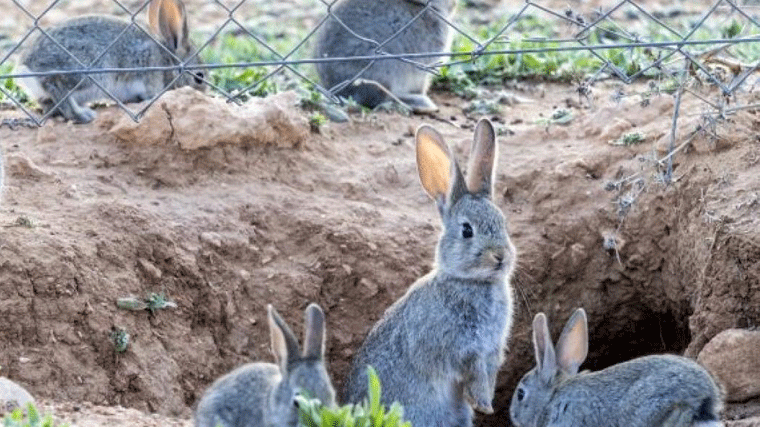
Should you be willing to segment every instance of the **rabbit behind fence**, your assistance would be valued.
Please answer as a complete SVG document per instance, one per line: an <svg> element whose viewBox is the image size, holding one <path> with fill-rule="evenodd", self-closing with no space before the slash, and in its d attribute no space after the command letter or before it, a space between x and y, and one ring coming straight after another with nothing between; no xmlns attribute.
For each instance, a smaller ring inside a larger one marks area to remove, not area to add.
<svg viewBox="0 0 760 427"><path fill-rule="evenodd" d="M537 366L523 377L516 388L510 407L510 416L514 425L520 427L569 426L602 427L718 427L723 425L718 415L722 406L722 395L714 380L705 369L688 358L671 355L655 355L642 357L612 366L597 372L577 372L588 353L588 335L586 315L584 309L578 309L567 322L557 344L556 352L551 340L546 317L542 312L536 315L533 322L533 339Z"/></svg>
<svg viewBox="0 0 760 427"><path fill-rule="evenodd" d="M416 133L417 164L422 186L436 202L444 225L437 247L435 269L412 285L406 294L392 305L373 328L353 360L344 398L357 403L367 396L366 366L371 364L376 370L383 388L383 401L387 404L397 401L403 405L405 418L420 427L472 426L473 409L491 414L497 373L502 363L513 312L512 293L509 280L516 261L515 250L508 237L504 215L492 202L494 173L497 151L494 130L490 122L484 119L477 124L465 179L441 135L429 126L421 126Z"/></svg>
<svg viewBox="0 0 760 427"><path fill-rule="evenodd" d="M326 406L335 406L335 393L325 366L324 356L325 346L325 316L318 304L310 304L305 311L305 335L303 352L300 351L298 341L292 331L272 306L267 306L272 348L277 364L256 362L244 365L216 380L204 394L198 405L195 420L195 427L295 427L298 423L296 395L306 393L311 397L319 399Z"/></svg>
<svg viewBox="0 0 760 427"><path fill-rule="evenodd" d="M96 113L86 105L90 102L109 97L91 80L96 82L121 102L139 102L153 98L167 88L190 85L199 89L203 88L203 71L188 71L180 75L174 70L144 71L139 68L174 66L187 59L189 64L197 64L197 58L188 58L195 51L190 42L185 7L181 0L151 0L148 11L151 32L156 42L146 32L127 21L108 15L93 15L74 18L47 30L48 37L44 34L38 34L29 49L22 54L17 73L69 71L85 68L102 69L133 68L137 71L91 73L92 80L83 73L59 74L19 78L20 82L44 109L46 113L58 105L54 113L79 123L87 123L95 119Z"/></svg>
<svg viewBox="0 0 760 427"><path fill-rule="evenodd" d="M363 56L376 56L381 53L394 54L416 54L446 52L450 49L452 37L451 28L446 21L452 18L455 8L455 0L340 0L330 7L331 14L321 28L316 41L315 58L333 58ZM351 83L336 92L340 97L353 98L358 104L373 108L384 102L396 98L417 112L431 112L439 109L426 94L430 84L430 73L408 61L390 59L378 60L367 69L371 60L320 62L315 65L323 86L330 89L345 83ZM439 61L441 57L414 57L409 60L422 64L423 68Z"/></svg>

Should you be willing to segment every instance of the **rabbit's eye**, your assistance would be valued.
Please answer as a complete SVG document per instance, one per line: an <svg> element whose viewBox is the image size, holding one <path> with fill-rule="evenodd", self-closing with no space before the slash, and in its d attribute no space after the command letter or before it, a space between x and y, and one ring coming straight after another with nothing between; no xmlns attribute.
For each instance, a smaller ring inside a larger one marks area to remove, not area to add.
<svg viewBox="0 0 760 427"><path fill-rule="evenodd" d="M473 230L470 224L466 222L462 224L462 237L465 238L469 238L473 237Z"/></svg>
<svg viewBox="0 0 760 427"><path fill-rule="evenodd" d="M297 399L293 399L293 404L296 409L299 409L300 407L300 405Z"/></svg>
<svg viewBox="0 0 760 427"><path fill-rule="evenodd" d="M517 391L516 396L518 401L522 401L523 400L525 396L525 392L523 388L518 388Z"/></svg>
<svg viewBox="0 0 760 427"><path fill-rule="evenodd" d="M205 75L203 72L199 71L194 73L194 79L196 84L202 84L205 77Z"/></svg>

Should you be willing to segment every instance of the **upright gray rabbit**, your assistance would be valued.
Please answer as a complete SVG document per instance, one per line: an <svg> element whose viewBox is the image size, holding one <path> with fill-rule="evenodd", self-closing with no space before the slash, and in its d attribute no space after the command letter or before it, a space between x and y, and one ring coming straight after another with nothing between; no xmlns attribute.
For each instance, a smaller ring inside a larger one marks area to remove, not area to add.
<svg viewBox="0 0 760 427"><path fill-rule="evenodd" d="M445 227L437 245L435 269L414 283L403 297L394 303L370 332L353 361L346 388L346 399L351 402L359 402L367 394L366 365L373 365L382 383L382 400L387 404L397 401L403 404L406 418L418 427L472 426L473 409L491 414L497 373L503 361L505 348L511 325L513 309L512 292L509 282L516 260L515 250L508 236L504 215L492 202L494 171L497 155L494 129L488 120L483 119L477 125L470 155L466 179L439 133L429 126L422 125L416 132L417 165L422 186L436 203Z"/></svg>
<svg viewBox="0 0 760 427"><path fill-rule="evenodd" d="M722 406L722 398L718 387L708 372L693 360L673 355L656 355L642 357L612 366L597 372L577 372L588 353L588 335L586 315L584 309L578 309L568 321L558 341L556 353L549 333L546 316L542 313L536 315L533 322L533 341L536 355L537 367L527 373L520 381L513 396L510 408L510 416L514 425L521 427L567 426L602 427L684 427L691 426L714 427L722 426L718 415Z"/></svg>
<svg viewBox="0 0 760 427"><path fill-rule="evenodd" d="M194 50L190 43L185 8L181 0L152 0L149 9L150 30L161 44L155 43L147 33L126 21L111 16L97 15L74 18L48 30L49 37L39 34L28 50L23 53L18 69L19 73L76 70L84 68L129 68L162 67L176 65L187 59ZM66 118L79 123L87 123L95 119L95 112L87 106L88 102L106 98L106 94L84 74L75 73L22 78L21 83L27 90L44 108L46 113L59 104L56 110ZM168 86L175 87L190 85L199 88L203 87L203 74L200 70L179 75L173 71L125 71L121 72L91 74L92 78L101 86L122 102L138 102L152 98ZM188 64L196 64L198 59L192 58Z"/></svg>
<svg viewBox="0 0 760 427"><path fill-rule="evenodd" d="M450 20L454 13L456 0L338 0L330 9L332 15L326 20L317 37L315 52L316 58L331 58L376 55L380 52L395 54L435 53L448 51L451 45L452 35L446 20ZM389 92L417 112L431 112L439 109L426 94L430 84L430 74L409 62L394 60L379 60L370 66L370 60L316 63L316 68L323 85L330 89L342 83L360 78L336 93L346 98L352 97L359 104L372 108L389 99ZM426 66L432 64L440 59L435 57L410 58Z"/></svg>
<svg viewBox="0 0 760 427"><path fill-rule="evenodd" d="M195 418L195 427L295 427L299 421L295 395L305 392L328 406L335 406L335 393L325 366L324 356L325 346L325 321L324 314L319 306L312 303L305 310L305 328L304 349L302 354L297 339L292 331L271 305L267 306L272 348L277 364L256 362L244 365L217 379L205 393L198 405Z"/></svg>

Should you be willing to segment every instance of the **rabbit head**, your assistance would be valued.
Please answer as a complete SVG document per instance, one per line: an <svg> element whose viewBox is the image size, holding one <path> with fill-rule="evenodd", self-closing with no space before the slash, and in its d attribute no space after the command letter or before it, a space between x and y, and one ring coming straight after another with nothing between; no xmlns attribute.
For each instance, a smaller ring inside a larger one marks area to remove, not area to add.
<svg viewBox="0 0 760 427"><path fill-rule="evenodd" d="M547 420L542 419L548 414L546 410L559 383L577 374L580 366L584 362L588 352L588 331L586 315L584 309L578 308L565 325L557 345L556 352L552 343L546 316L542 313L538 313L533 319L533 342L537 366L526 374L519 382L512 399L510 407L510 416L514 425L521 427L525 427L547 425Z"/></svg>
<svg viewBox="0 0 760 427"><path fill-rule="evenodd" d="M303 393L318 399L326 406L335 406L335 393L325 366L324 356L325 346L325 320L324 313L318 305L312 303L307 308L305 314L305 335L303 352L299 346L298 341L290 328L271 305L267 306L272 348L282 379L275 387L270 397L267 418L269 425L276 426L296 426L298 421L296 395Z"/></svg>
<svg viewBox="0 0 760 427"><path fill-rule="evenodd" d="M180 0L151 0L148 9L149 25L152 33L157 36L164 47L180 61L187 61L186 65L198 65L200 62L197 54L190 58L195 49L189 38L189 32L185 4ZM201 70L190 70L176 80L174 87L191 86L200 90L205 88L203 82L206 74Z"/></svg>
<svg viewBox="0 0 760 427"><path fill-rule="evenodd" d="M466 180L442 137L435 129L426 125L421 126L416 133L416 145L417 165L421 183L429 196L435 200L444 226L436 251L437 271L451 277L472 280L494 281L509 277L514 267L515 251L508 235L504 216L492 201L495 164L498 156L494 129L489 120L483 118L477 124L469 158Z"/></svg>

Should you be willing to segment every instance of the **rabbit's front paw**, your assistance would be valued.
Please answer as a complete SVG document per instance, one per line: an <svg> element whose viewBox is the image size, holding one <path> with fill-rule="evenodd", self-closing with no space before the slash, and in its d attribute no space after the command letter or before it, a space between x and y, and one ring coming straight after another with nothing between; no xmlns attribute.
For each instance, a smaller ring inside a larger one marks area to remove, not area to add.
<svg viewBox="0 0 760 427"><path fill-rule="evenodd" d="M492 395L480 385L472 382L465 390L464 397L468 404L476 411L487 414L491 414L495 411L492 406Z"/></svg>

